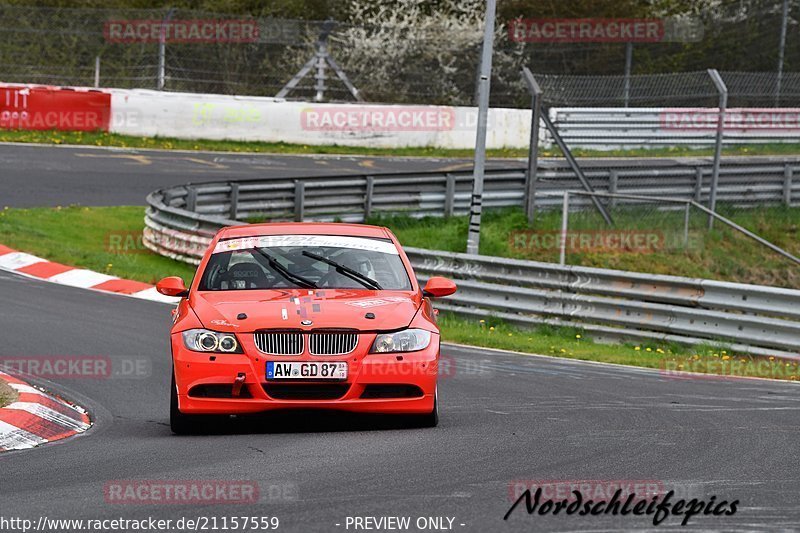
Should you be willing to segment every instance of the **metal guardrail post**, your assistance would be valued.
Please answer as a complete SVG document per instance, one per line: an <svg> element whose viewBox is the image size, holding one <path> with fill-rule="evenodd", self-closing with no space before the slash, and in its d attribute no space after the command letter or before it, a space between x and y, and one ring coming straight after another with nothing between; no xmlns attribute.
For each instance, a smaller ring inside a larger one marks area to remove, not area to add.
<svg viewBox="0 0 800 533"><path fill-rule="evenodd" d="M364 220L366 221L372 214L373 201L374 187L374 176L367 176L366 179L365 191L364 206Z"/></svg>
<svg viewBox="0 0 800 533"><path fill-rule="evenodd" d="M694 198L694 202L700 202L702 197L703 175L703 171L701 167L696 167L695 177Z"/></svg>
<svg viewBox="0 0 800 533"><path fill-rule="evenodd" d="M237 220L238 218L239 188L239 182L230 182L230 203L229 218L233 220Z"/></svg>
<svg viewBox="0 0 800 533"><path fill-rule="evenodd" d="M447 173L446 176L445 195L444 210L444 216L449 217L453 216L455 207L455 189L456 185L455 176L451 173Z"/></svg>
<svg viewBox="0 0 800 533"><path fill-rule="evenodd" d="M304 200L305 182L301 180L295 181L294 200L294 220L297 222L302 222L304 218Z"/></svg>
<svg viewBox="0 0 800 533"><path fill-rule="evenodd" d="M524 81L525 81L531 94L531 108L532 112L531 121L531 129L526 177L525 196L525 212L529 224L533 223L535 216L535 192L537 177L539 129L542 103L542 96L543 92L531 72L527 67L523 67L522 72Z"/></svg>
<svg viewBox="0 0 800 533"><path fill-rule="evenodd" d="M716 212L717 190L718 186L720 166L724 127L728 96L728 90L725 83L716 69L708 69L708 73L712 80L719 94L719 103L718 120L716 133L715 150L709 201L709 208L712 212ZM708 230L713 229L714 217L709 216L708 223Z"/></svg>
<svg viewBox="0 0 800 533"><path fill-rule="evenodd" d="M784 170L783 197L783 202L785 206L790 207L792 199L793 173L793 168L790 164L786 164Z"/></svg>
<svg viewBox="0 0 800 533"><path fill-rule="evenodd" d="M618 191L618 171L612 168L609 172L609 194L616 194ZM611 197L609 203L610 207L615 208L617 205L617 197Z"/></svg>
<svg viewBox="0 0 800 533"><path fill-rule="evenodd" d="M564 191L563 195L562 214L562 221L560 237L560 254L559 265L566 265L566 247L568 227L569 207L569 191Z"/></svg>
<svg viewBox="0 0 800 533"><path fill-rule="evenodd" d="M193 186L187 185L187 193L185 202L186 209L191 212L196 211L197 199L197 190Z"/></svg>
<svg viewBox="0 0 800 533"><path fill-rule="evenodd" d="M689 240L689 228L690 216L691 202L687 201L685 205L684 218L684 222L683 245L684 249L688 248Z"/></svg>

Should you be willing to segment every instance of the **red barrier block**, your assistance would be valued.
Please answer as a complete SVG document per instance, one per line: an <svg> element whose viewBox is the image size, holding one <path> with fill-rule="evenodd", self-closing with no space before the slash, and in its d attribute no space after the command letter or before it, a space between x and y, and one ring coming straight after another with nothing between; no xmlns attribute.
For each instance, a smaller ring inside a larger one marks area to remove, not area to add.
<svg viewBox="0 0 800 533"><path fill-rule="evenodd" d="M90 131L108 131L111 117L111 95L102 91L40 86L35 87L6 85L0 87L0 129L33 130Z"/></svg>

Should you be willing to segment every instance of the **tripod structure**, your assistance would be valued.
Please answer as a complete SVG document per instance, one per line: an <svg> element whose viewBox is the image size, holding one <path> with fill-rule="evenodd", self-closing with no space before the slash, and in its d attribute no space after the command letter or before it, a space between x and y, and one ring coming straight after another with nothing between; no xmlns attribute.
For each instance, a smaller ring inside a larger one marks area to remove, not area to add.
<svg viewBox="0 0 800 533"><path fill-rule="evenodd" d="M354 98L360 102L364 101L359 92L338 64L330 55L328 49L328 38L335 25L334 21L329 20L323 23L321 32L316 44L316 49L315 53L284 87L275 96L279 98L285 98L316 66L315 83L316 94L313 101L323 101L326 88L325 82L327 78L326 73L327 68L332 69Z"/></svg>

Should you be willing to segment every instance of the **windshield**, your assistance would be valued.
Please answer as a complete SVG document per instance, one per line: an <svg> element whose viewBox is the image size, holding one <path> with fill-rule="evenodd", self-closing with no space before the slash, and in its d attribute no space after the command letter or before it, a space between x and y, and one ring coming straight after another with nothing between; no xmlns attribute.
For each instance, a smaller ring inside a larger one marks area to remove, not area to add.
<svg viewBox="0 0 800 533"><path fill-rule="evenodd" d="M219 241L202 275L198 289L204 291L244 290L304 288L412 290L410 280L396 247L390 240L356 237L313 235L276 235Z"/></svg>

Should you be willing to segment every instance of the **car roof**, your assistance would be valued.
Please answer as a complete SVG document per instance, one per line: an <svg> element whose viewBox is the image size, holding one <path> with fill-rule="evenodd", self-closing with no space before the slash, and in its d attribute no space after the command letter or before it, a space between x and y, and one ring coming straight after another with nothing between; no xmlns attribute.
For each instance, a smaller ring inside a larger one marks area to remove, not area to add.
<svg viewBox="0 0 800 533"><path fill-rule="evenodd" d="M270 223L250 224L235 226L231 226L221 229L219 235L220 239L224 239L270 235L331 235L365 237L382 238L390 238L390 232L384 227L361 224L318 222L281 222L277 223Z"/></svg>

